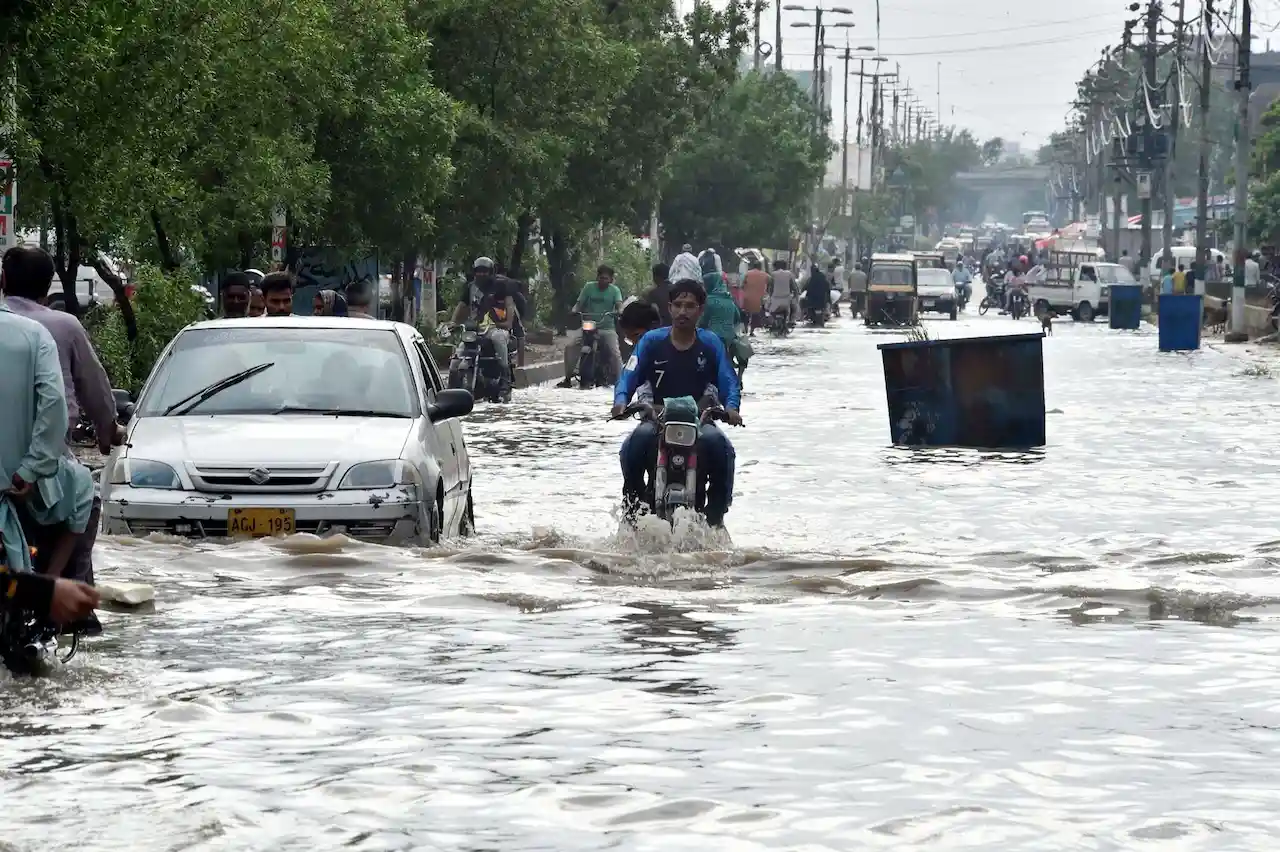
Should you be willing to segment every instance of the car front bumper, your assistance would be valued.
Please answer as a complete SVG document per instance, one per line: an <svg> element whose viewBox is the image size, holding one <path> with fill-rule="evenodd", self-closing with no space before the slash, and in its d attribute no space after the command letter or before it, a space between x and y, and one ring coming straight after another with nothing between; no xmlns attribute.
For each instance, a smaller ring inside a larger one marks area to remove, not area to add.
<svg viewBox="0 0 1280 852"><path fill-rule="evenodd" d="M229 518L233 509L281 509L293 511L295 531L320 535L341 532L358 539L391 545L412 544L420 540L425 521L419 502L400 489L326 491L317 493L220 494L114 485L103 508L103 530L106 534L142 536L160 533L196 538L224 538L228 536Z"/></svg>

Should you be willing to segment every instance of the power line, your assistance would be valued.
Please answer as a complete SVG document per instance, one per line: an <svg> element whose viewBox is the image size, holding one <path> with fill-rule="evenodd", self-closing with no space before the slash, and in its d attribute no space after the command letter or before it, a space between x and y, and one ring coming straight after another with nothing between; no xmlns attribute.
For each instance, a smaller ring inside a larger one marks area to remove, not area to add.
<svg viewBox="0 0 1280 852"><path fill-rule="evenodd" d="M987 50L998 51L1002 54L1013 50L1059 44L1088 39L1095 36L1113 34L1114 27L1103 30L1089 31L1066 37L989 45L968 46L958 49L906 52L886 51L881 54L894 59L902 57L958 55ZM802 37L794 37L790 40L812 43L810 39Z"/></svg>

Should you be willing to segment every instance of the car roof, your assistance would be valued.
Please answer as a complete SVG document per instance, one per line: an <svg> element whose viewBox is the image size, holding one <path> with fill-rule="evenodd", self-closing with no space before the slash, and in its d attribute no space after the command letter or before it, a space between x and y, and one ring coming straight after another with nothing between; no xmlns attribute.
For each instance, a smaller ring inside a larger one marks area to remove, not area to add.
<svg viewBox="0 0 1280 852"><path fill-rule="evenodd" d="M401 335L413 336L417 332L413 327L403 323L359 317L326 317L290 315L279 317L262 317L228 318L209 320L192 324L183 330L254 328L341 329L359 328L391 331Z"/></svg>
<svg viewBox="0 0 1280 852"><path fill-rule="evenodd" d="M871 258L873 263L878 261L883 262L895 262L912 263L917 259L913 254L874 253Z"/></svg>

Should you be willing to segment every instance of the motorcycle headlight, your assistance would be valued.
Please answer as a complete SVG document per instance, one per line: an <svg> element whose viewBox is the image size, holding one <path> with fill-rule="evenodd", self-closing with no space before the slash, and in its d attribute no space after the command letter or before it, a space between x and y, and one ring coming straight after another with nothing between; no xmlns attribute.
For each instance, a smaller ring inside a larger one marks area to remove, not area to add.
<svg viewBox="0 0 1280 852"><path fill-rule="evenodd" d="M183 487L174 468L162 462L133 458L123 458L117 460L112 469L110 484L123 485L140 488L179 490Z"/></svg>
<svg viewBox="0 0 1280 852"><path fill-rule="evenodd" d="M356 464L351 467L343 477L339 486L339 490L364 490L395 487L401 485L417 485L416 471L410 466L399 460L381 460Z"/></svg>
<svg viewBox="0 0 1280 852"><path fill-rule="evenodd" d="M673 423L665 426L664 435L665 442L669 445L683 447L690 447L694 445L698 436L698 428L690 424L678 423Z"/></svg>

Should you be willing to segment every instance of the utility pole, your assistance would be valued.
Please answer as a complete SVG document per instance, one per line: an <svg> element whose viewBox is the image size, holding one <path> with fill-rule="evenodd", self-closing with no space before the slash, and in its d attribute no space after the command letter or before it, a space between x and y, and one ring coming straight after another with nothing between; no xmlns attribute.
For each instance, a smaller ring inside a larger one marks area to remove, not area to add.
<svg viewBox="0 0 1280 852"><path fill-rule="evenodd" d="M822 22L823 10L819 7L815 12L816 20L814 29L815 35L813 61L813 87L815 118L815 135L821 128L821 80L820 76L821 60L821 46L823 42L823 27Z"/></svg>
<svg viewBox="0 0 1280 852"><path fill-rule="evenodd" d="M1212 23L1212 3L1206 3L1203 12L1203 23L1201 43L1201 74L1199 91L1200 131L1198 159L1197 214L1196 225L1196 252L1197 280L1204 280L1208 266L1209 252L1207 237L1208 216L1210 125L1209 118L1212 65L1209 47Z"/></svg>
<svg viewBox="0 0 1280 852"><path fill-rule="evenodd" d="M1184 27L1185 0L1178 0L1178 19L1175 30L1174 53L1174 62L1166 87L1171 84L1175 87L1175 95L1172 99L1169 125L1166 135L1165 157L1163 177L1164 202L1165 212L1162 228L1163 251L1162 260L1165 267L1171 271L1177 268L1173 259L1172 248L1173 216L1175 204L1175 195L1173 187L1173 169L1180 119L1180 106L1183 93L1178 83L1179 77L1177 70L1182 60Z"/></svg>
<svg viewBox="0 0 1280 852"><path fill-rule="evenodd" d="M775 71L780 74L783 70L783 38L782 15L782 0L775 0L775 21L776 29L774 51L775 67Z"/></svg>
<svg viewBox="0 0 1280 852"><path fill-rule="evenodd" d="M842 157L841 181L840 212L842 216L845 214L849 190L848 183L848 167L849 163L848 152L849 118L849 93L851 50L847 43L844 54L843 106Z"/></svg>
<svg viewBox="0 0 1280 852"><path fill-rule="evenodd" d="M1146 110L1142 130L1142 165L1147 182L1144 190L1140 185L1141 220L1141 242L1137 267L1144 275L1152 256L1152 205L1150 177L1153 165L1153 151L1154 140L1152 124L1154 117L1148 107L1150 100L1150 90L1157 73L1157 39L1160 8L1156 0L1149 0L1147 11L1146 41L1144 45L1144 64L1143 77L1140 81L1141 91L1139 110Z"/></svg>
<svg viewBox="0 0 1280 852"><path fill-rule="evenodd" d="M1239 101L1239 107L1236 147L1235 178L1236 187L1233 280L1230 316L1230 333L1224 337L1229 342L1242 342L1248 339L1245 324L1245 268L1249 254L1246 247L1247 237L1248 170L1250 155L1250 138L1249 107L1251 88L1250 72L1251 50L1251 0L1242 0L1242 30L1238 45L1238 78L1235 84Z"/></svg>

